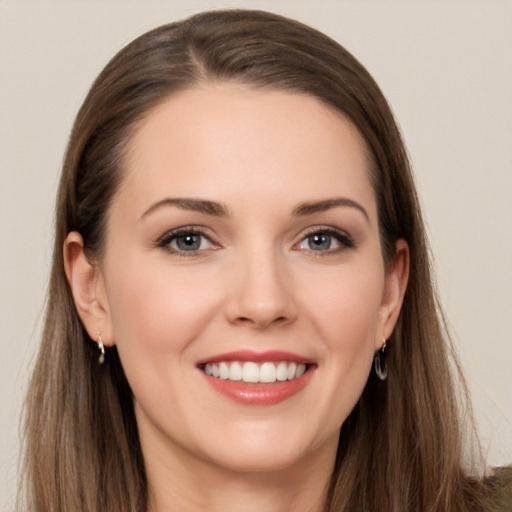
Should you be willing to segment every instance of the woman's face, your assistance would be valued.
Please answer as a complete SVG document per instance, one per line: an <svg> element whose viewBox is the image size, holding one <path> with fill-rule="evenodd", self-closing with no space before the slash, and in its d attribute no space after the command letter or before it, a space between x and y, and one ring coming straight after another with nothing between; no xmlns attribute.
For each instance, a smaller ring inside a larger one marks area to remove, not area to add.
<svg viewBox="0 0 512 512"><path fill-rule="evenodd" d="M146 460L156 457L169 464L209 463L238 471L281 469L309 460L333 460L340 428L360 396L371 369L373 353L391 332L401 300L400 263L386 272L382 259L375 198L368 176L368 164L360 136L346 119L310 96L295 93L259 91L236 85L220 84L203 86L175 94L148 115L134 134L125 164L123 180L108 213L106 244L97 287L106 317L90 329L101 329L106 342L115 343L133 393L138 426Z"/></svg>

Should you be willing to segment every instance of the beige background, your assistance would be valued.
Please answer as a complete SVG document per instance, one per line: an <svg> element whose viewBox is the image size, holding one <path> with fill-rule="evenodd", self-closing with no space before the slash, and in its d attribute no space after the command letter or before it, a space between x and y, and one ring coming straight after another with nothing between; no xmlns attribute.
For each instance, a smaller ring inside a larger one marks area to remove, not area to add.
<svg viewBox="0 0 512 512"><path fill-rule="evenodd" d="M393 106L408 144L425 208L438 269L440 290L472 390L479 427L491 464L512 463L512 402L511 398L512 332L512 41L512 2L499 0L319 1L208 1L53 1L0 0L0 241L0 323L1 331L0 380L0 510L11 510L16 483L16 466L18 447L18 420L23 392L37 345L51 250L51 220L57 177L70 125L90 83L111 56L134 37L148 29L206 8L233 6L264 8L298 18L328 33L352 51L374 75Z"/></svg>

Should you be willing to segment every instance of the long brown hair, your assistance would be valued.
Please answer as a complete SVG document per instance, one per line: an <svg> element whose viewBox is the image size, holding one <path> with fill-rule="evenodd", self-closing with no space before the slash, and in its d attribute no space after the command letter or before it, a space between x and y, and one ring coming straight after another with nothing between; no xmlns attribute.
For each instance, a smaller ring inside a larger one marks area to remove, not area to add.
<svg viewBox="0 0 512 512"><path fill-rule="evenodd" d="M365 139L371 163L370 175L377 202L384 261L392 259L395 240L402 238L408 242L411 255L410 278L401 314L388 346L389 377L384 383L371 375L358 403L342 427L336 463L325 507L326 511L454 511L483 510L484 488L478 479L468 476L465 462L459 402L468 397L448 338L434 288L424 226L404 144L388 104L372 77L353 56L329 37L297 22L262 11L230 11L205 12L178 23L166 25L144 34L119 52L96 79L77 116L65 157L57 199L55 244L43 337L26 401L25 488L26 504L31 511L145 512L147 504L147 483L129 387L115 348L109 350L106 364L98 365L96 348L80 323L64 273L62 247L69 231L80 231L88 255L95 259L102 251L107 210L122 177L123 157L137 124L157 105L174 92L208 81L233 81L261 89L298 91L315 97L346 115Z"/></svg>

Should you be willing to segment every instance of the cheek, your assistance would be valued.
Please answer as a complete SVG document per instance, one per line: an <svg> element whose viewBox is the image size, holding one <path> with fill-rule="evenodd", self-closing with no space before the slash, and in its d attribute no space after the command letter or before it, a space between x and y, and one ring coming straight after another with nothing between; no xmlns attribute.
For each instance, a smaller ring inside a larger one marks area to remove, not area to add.
<svg viewBox="0 0 512 512"><path fill-rule="evenodd" d="M379 260L375 259L374 265L341 266L327 273L310 274L310 279L301 282L301 291L303 316L310 321L303 327L315 337L319 355L318 375L322 388L322 393L316 397L316 407L324 413L317 415L326 432L336 432L347 418L361 396L371 370L376 332L378 332L378 322L384 279Z"/></svg>
<svg viewBox="0 0 512 512"><path fill-rule="evenodd" d="M384 275L378 260L372 265L355 266L336 269L328 274L320 275L303 283L303 297L307 297L303 305L314 325L315 330L319 332L324 343L325 356L336 364L340 371L340 375L356 373L368 368L373 354L375 340L378 329L378 322L384 283Z"/></svg>
<svg viewBox="0 0 512 512"><path fill-rule="evenodd" d="M109 294L113 299L110 303L110 309L115 340L120 351L129 346L131 350L138 352L144 350L156 355L182 350L199 335L204 327L215 313L219 299L214 287L209 286L202 275L164 265L158 260L152 265L134 257L133 261L125 261L122 266L115 268L111 274Z"/></svg>
<svg viewBox="0 0 512 512"><path fill-rule="evenodd" d="M180 384L188 379L194 361L190 349L205 330L218 309L219 292L212 293L217 287L206 286L205 276L198 273L186 272L162 263L159 257L155 261L134 258L124 260L122 266L111 266L109 295L112 299L110 309L114 338L125 373L134 395L136 407L143 407L146 412L150 411L186 409L186 404L182 403L186 396L180 390Z"/></svg>

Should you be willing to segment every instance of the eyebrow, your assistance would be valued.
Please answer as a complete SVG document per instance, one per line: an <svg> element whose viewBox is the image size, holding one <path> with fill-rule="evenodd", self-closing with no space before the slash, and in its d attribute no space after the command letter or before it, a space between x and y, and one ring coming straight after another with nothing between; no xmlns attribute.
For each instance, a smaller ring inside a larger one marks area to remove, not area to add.
<svg viewBox="0 0 512 512"><path fill-rule="evenodd" d="M370 221L369 214L363 206L357 202L351 199L343 197L338 197L312 202L306 202L298 205L293 211L293 216L302 216L311 215L315 213L323 212L336 207L349 207L354 208L363 214L368 223Z"/></svg>
<svg viewBox="0 0 512 512"><path fill-rule="evenodd" d="M142 214L141 219L145 217L156 210L166 206L174 206L186 210L194 211L218 217L228 216L229 214L227 207L220 203L214 201L188 198L165 198L153 204Z"/></svg>
<svg viewBox="0 0 512 512"><path fill-rule="evenodd" d="M174 206L185 210L194 211L218 217L225 217L229 215L229 211L227 207L221 203L215 201L189 198L165 198L153 204L142 214L141 219L161 208L167 206ZM368 213L364 207L352 199L341 197L317 201L300 203L292 212L292 216L305 216L326 211L333 208L340 207L350 207L360 211L368 222L370 221Z"/></svg>

